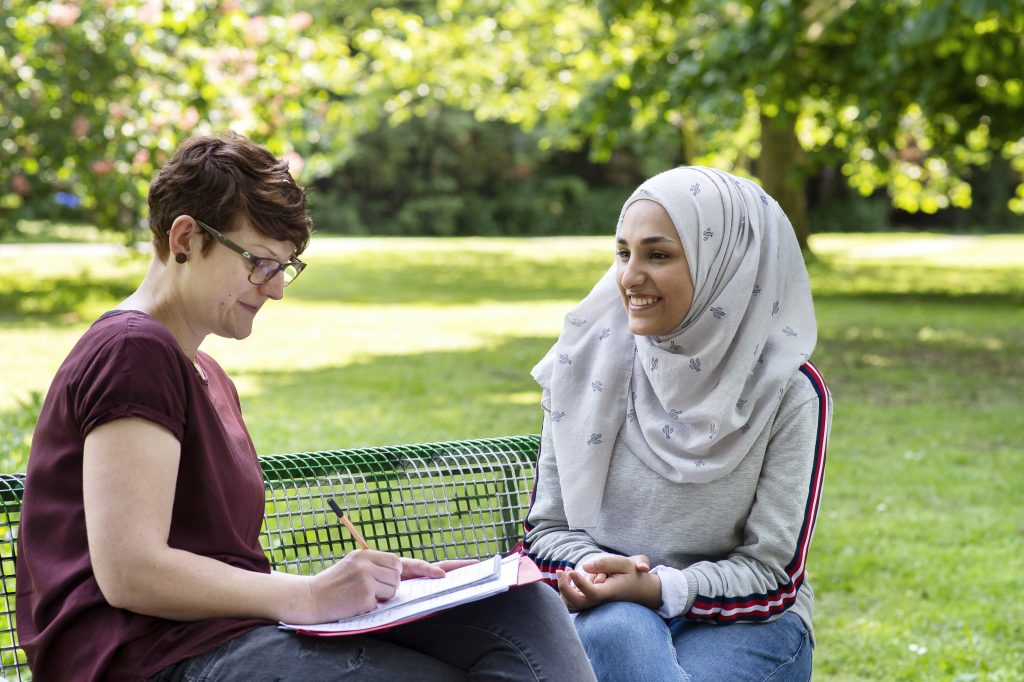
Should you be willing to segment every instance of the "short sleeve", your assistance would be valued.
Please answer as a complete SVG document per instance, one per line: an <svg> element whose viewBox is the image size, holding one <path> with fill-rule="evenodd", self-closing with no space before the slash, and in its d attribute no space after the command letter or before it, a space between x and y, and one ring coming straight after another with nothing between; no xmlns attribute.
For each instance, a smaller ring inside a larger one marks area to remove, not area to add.
<svg viewBox="0 0 1024 682"><path fill-rule="evenodd" d="M97 346L96 351L83 370L73 402L83 438L98 426L121 418L138 417L167 428L180 442L184 434L187 397L187 380L184 372L188 371L188 361L172 337L168 339L144 329L139 329L128 320L126 325L117 325L105 342Z"/></svg>

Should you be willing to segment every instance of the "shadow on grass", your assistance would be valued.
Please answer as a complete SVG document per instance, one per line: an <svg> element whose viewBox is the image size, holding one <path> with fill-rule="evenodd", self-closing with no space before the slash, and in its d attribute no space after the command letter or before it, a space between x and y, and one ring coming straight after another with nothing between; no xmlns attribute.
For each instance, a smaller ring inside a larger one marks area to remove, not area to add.
<svg viewBox="0 0 1024 682"><path fill-rule="evenodd" d="M120 278L92 278L86 275L68 276L15 282L9 277L0 279L0 326L22 326L26 324L43 323L53 326L79 323L87 320L93 313L86 309L93 305L112 305L130 295L139 284L135 276Z"/></svg>
<svg viewBox="0 0 1024 682"><path fill-rule="evenodd" d="M5 244L52 244L56 243L67 244L97 243L130 244L141 235L112 230L103 230L92 224L58 220L19 220L5 230L0 225L0 236Z"/></svg>
<svg viewBox="0 0 1024 682"><path fill-rule="evenodd" d="M1016 268L957 268L919 265L910 263L897 263L886 265L851 265L818 260L808 267L816 302L831 298L859 299L898 302L940 302L974 304L1024 304L1024 272Z"/></svg>
<svg viewBox="0 0 1024 682"><path fill-rule="evenodd" d="M33 391L25 398L18 401L14 407L6 411L0 411L0 472L23 471L28 457L31 438L40 409L41 410L43 397L40 392Z"/></svg>
<svg viewBox="0 0 1024 682"><path fill-rule="evenodd" d="M345 366L307 371L252 371L240 375L245 411L261 453L529 433L540 429L539 388L530 376L530 370L549 349L555 338L524 337L500 340L494 347L403 355L377 355ZM985 316L1001 314L980 305L970 316L944 327L922 329L914 321L901 327L892 321L901 319L901 304L866 304L851 313L852 324L823 324L814 358L830 384L838 404L888 407L932 404L948 406L952 414L965 414L974 409L1001 410L1017 403L1024 388L1024 341L1010 324L978 335L974 325L984 326Z"/></svg>
<svg viewBox="0 0 1024 682"><path fill-rule="evenodd" d="M593 252L550 259L543 252L531 257L479 250L399 252L371 251L354 254L347 261L331 255L309 268L288 295L300 300L372 304L429 303L444 305L463 305L489 301L578 300L585 296L610 265L611 259ZM1024 304L1024 273L1014 268L954 268L902 263L880 265L850 264L819 259L809 266L815 299L837 298L900 302L1001 303Z"/></svg>
<svg viewBox="0 0 1024 682"><path fill-rule="evenodd" d="M1001 299L997 303L959 300L951 297L910 305L907 299L892 301L864 297L836 298L830 297L817 299L819 335L813 359L831 385L837 401L889 406L944 404L950 407L951 415L962 416L965 410L997 408L1018 403L1024 388L1024 337L1020 332L1020 307Z"/></svg>

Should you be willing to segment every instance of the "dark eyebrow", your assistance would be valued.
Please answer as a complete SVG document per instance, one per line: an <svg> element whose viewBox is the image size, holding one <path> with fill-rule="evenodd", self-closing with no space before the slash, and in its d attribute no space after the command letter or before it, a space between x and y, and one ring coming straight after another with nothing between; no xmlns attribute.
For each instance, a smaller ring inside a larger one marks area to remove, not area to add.
<svg viewBox="0 0 1024 682"><path fill-rule="evenodd" d="M294 258L294 253L282 261L272 249L263 244L257 244L249 250L251 254L257 248L271 254L268 256L258 256L257 254L253 253L254 256L265 260L272 260L281 263L288 263L293 256Z"/></svg>
<svg viewBox="0 0 1024 682"><path fill-rule="evenodd" d="M675 244L675 241L663 236L657 235L642 239L640 243L643 245L664 242ZM616 242L624 245L628 244L626 240L621 237L617 237Z"/></svg>

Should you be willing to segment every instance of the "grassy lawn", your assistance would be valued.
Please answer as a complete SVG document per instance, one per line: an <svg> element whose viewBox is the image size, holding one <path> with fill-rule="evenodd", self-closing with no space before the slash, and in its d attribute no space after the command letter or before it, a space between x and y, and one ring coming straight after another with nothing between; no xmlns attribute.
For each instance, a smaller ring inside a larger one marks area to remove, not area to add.
<svg viewBox="0 0 1024 682"><path fill-rule="evenodd" d="M815 680L1024 680L1024 404L1024 236L817 235L812 243L818 258L811 267L821 333L814 359L832 388L836 406L825 493L809 570L817 593ZM256 445L261 453L528 433L539 430L539 392L528 371L554 341L565 310L587 292L611 260L611 244L602 238L506 239L318 239L307 254L310 267L282 302L264 307L251 338L241 343L212 338L205 346L236 379ZM146 268L145 257L27 245L21 250L0 249L0 345L9 355L0 372L0 463L5 470L23 466L24 435L33 417L33 392L43 392L60 361L93 318L131 290Z"/></svg>

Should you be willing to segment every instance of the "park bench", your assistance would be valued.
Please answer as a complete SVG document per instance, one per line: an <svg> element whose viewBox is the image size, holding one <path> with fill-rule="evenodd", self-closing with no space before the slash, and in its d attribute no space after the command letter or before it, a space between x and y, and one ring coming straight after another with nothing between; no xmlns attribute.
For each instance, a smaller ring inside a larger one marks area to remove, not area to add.
<svg viewBox="0 0 1024 682"><path fill-rule="evenodd" d="M267 492L261 543L275 569L294 573L313 574L355 548L355 542L343 531L326 501L332 497L354 519L371 547L434 561L447 558L482 557L511 550L519 541L532 487L540 436L522 436L276 455L260 458ZM0 577L3 581L0 620L0 680L27 680L31 678L17 641L15 626L15 548L25 474L0 474Z"/></svg>

